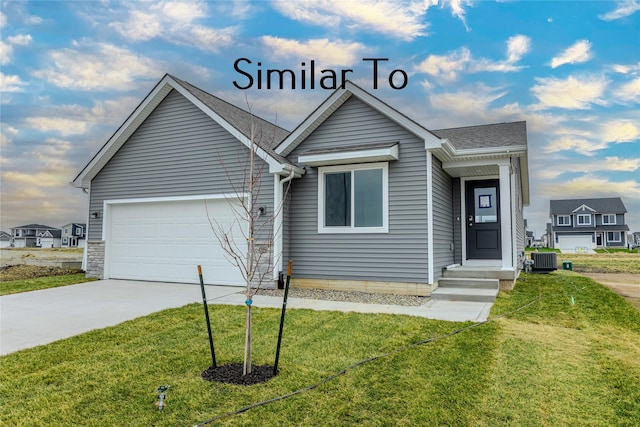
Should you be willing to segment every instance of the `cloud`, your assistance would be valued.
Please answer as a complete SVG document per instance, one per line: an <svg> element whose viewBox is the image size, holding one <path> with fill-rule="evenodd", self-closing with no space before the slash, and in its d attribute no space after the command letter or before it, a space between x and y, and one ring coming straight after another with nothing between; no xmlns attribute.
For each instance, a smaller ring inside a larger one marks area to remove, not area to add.
<svg viewBox="0 0 640 427"><path fill-rule="evenodd" d="M572 135L564 135L550 141L544 149L545 153L553 153L557 152L562 153L573 151L586 156L593 156L596 151L606 148L608 144L602 141L598 142L594 142L594 140L587 138L582 138Z"/></svg>
<svg viewBox="0 0 640 427"><path fill-rule="evenodd" d="M416 66L416 71L428 74L438 79L448 82L456 80L459 73L466 69L467 65L471 60L471 53L465 46L459 49L446 55L430 55L423 61Z"/></svg>
<svg viewBox="0 0 640 427"><path fill-rule="evenodd" d="M596 177L588 175L584 175L570 180L565 180L551 184L545 186L544 193L552 199L556 199L606 197L617 195L634 198L640 197L640 183L634 180L618 181L613 181L608 179Z"/></svg>
<svg viewBox="0 0 640 427"><path fill-rule="evenodd" d="M591 43L587 40L580 40L565 50L558 56L551 59L551 68L556 68L562 65L567 64L584 63L593 57L590 51L591 47Z"/></svg>
<svg viewBox="0 0 640 427"><path fill-rule="evenodd" d="M107 100L95 103L93 107L88 108L77 105L60 105L52 106L39 112L35 115L24 119L25 125L34 130L44 133L55 133L64 137L73 135L77 135L86 133L95 126L100 125L112 125L120 123L124 120L124 115L133 110L139 101L133 97L126 97L115 100Z"/></svg>
<svg viewBox="0 0 640 427"><path fill-rule="evenodd" d="M31 44L32 40L32 39L31 35L27 34L25 35L21 35L11 36L7 38L7 41L13 45L27 46Z"/></svg>
<svg viewBox="0 0 640 427"><path fill-rule="evenodd" d="M468 48L463 47L446 55L430 55L423 61L416 66L416 71L428 74L445 83L455 81L462 72L466 71L470 73L485 72L511 72L520 70L524 67L515 64L531 49L531 39L524 35L514 35L507 40L506 59L501 61L495 61L483 58L474 60Z"/></svg>
<svg viewBox="0 0 640 427"><path fill-rule="evenodd" d="M162 76L164 67L155 60L114 45L105 43L75 43L75 49L69 48L51 51L48 55L50 64L48 68L37 70L32 73L35 77L43 79L56 86L63 88L88 91L122 91L132 89L140 85L140 78L154 80Z"/></svg>
<svg viewBox="0 0 640 427"><path fill-rule="evenodd" d="M615 72L623 74L626 74L634 72L640 71L640 61L639 63L632 65L613 64L611 67Z"/></svg>
<svg viewBox="0 0 640 427"><path fill-rule="evenodd" d="M345 26L351 29L380 33L393 38L410 41L418 37L426 35L428 24L424 22L424 17L430 7L437 5L437 0L412 1L370 0L347 1L337 0L312 0L301 2L294 2L286 0L276 0L271 4L278 12L291 19L309 24L333 28Z"/></svg>
<svg viewBox="0 0 640 427"><path fill-rule="evenodd" d="M0 40L0 65L5 65L9 63L10 63L12 54L13 52L13 46L4 42L4 41Z"/></svg>
<svg viewBox="0 0 640 427"><path fill-rule="evenodd" d="M13 92L21 92L24 90L22 86L27 85L20 78L19 76L15 75L6 75L0 71L0 92L8 93Z"/></svg>
<svg viewBox="0 0 640 427"><path fill-rule="evenodd" d="M621 101L640 102L640 77L629 82L622 84L613 92L616 97Z"/></svg>
<svg viewBox="0 0 640 427"><path fill-rule="evenodd" d="M199 24L198 21L209 17L208 3L203 1L191 1L189 2L172 2L134 3L129 5L128 17L107 24L128 40L139 42L159 38L177 45L188 45L204 51L217 52L223 47L231 46L234 42L236 31L235 27L228 27L216 29Z"/></svg>
<svg viewBox="0 0 640 427"><path fill-rule="evenodd" d="M479 84L472 88L456 92L450 92L430 95L429 98L430 105L435 109L448 111L457 116L465 116L474 115L489 110L492 103L506 94L499 88L494 88L488 87L482 84Z"/></svg>
<svg viewBox="0 0 640 427"><path fill-rule="evenodd" d="M300 59L317 59L320 64L325 65L349 66L354 64L360 60L360 54L367 48L362 44L353 42L335 41L331 41L328 39L314 39L301 42L296 40L279 38L270 36L263 36L261 39L265 46L271 49L271 54L275 57L282 57L287 58L292 57Z"/></svg>
<svg viewBox="0 0 640 427"><path fill-rule="evenodd" d="M600 20L610 21L615 20L629 16L640 10L640 1L636 0L625 0L621 1L616 1L616 8L613 10L604 14L599 15Z"/></svg>
<svg viewBox="0 0 640 427"><path fill-rule="evenodd" d="M464 6L472 6L472 0L449 0L448 3L451 10L453 16L455 16L462 21L467 31L471 31L467 24L465 16L466 11ZM445 0L443 0L443 3L447 3Z"/></svg>
<svg viewBox="0 0 640 427"><path fill-rule="evenodd" d="M591 76L579 78L570 75L567 79L549 78L535 78L537 84L531 88L531 91L540 103L534 108L538 109L555 108L576 109L589 109L593 103L603 105L607 103L602 98L608 82L604 77L599 77Z"/></svg>
<svg viewBox="0 0 640 427"><path fill-rule="evenodd" d="M640 129L638 122L630 120L615 120L604 123L600 126L600 136L602 140L608 142L621 143L637 141L640 137Z"/></svg>

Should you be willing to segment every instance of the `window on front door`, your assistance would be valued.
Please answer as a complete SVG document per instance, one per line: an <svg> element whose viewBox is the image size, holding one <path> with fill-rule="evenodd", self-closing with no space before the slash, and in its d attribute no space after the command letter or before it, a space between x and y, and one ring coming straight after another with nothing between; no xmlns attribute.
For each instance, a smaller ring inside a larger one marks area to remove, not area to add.
<svg viewBox="0 0 640 427"><path fill-rule="evenodd" d="M370 164L349 166L332 166L319 169L319 208L318 229L320 233L384 232L388 231L388 168L387 163Z"/></svg>

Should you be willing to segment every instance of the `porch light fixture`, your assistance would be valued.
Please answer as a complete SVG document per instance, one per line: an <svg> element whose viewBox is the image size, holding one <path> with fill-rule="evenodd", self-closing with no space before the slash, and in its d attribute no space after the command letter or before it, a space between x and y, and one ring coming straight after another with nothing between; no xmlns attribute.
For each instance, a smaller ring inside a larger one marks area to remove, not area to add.
<svg viewBox="0 0 640 427"><path fill-rule="evenodd" d="M91 212L90 216L92 217L90 218L96 219L101 217L101 213L98 211L93 211L95 212Z"/></svg>

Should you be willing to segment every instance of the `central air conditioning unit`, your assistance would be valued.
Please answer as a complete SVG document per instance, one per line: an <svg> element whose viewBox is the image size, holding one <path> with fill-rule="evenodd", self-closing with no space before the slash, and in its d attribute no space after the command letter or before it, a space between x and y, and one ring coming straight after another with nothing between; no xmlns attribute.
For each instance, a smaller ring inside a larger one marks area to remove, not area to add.
<svg viewBox="0 0 640 427"><path fill-rule="evenodd" d="M557 254L554 252L531 252L531 259L533 262L532 270L535 272L548 272L557 270Z"/></svg>

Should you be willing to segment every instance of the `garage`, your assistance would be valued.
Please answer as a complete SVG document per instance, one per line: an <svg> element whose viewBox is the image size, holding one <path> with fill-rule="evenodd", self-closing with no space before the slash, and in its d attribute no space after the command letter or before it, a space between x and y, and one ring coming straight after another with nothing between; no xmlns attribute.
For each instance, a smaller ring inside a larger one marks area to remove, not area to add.
<svg viewBox="0 0 640 427"><path fill-rule="evenodd" d="M105 278L186 283L199 283L196 265L202 265L205 284L243 286L244 282L239 269L228 261L225 253L214 233L209 219L228 230L240 252L246 254L246 242L242 232L248 224L236 218L239 204L235 204L223 197L207 197L201 196L174 200L146 200L105 202Z"/></svg>
<svg viewBox="0 0 640 427"><path fill-rule="evenodd" d="M592 247L592 237L589 233L588 235L558 235L558 248L563 252L577 252L590 251Z"/></svg>

